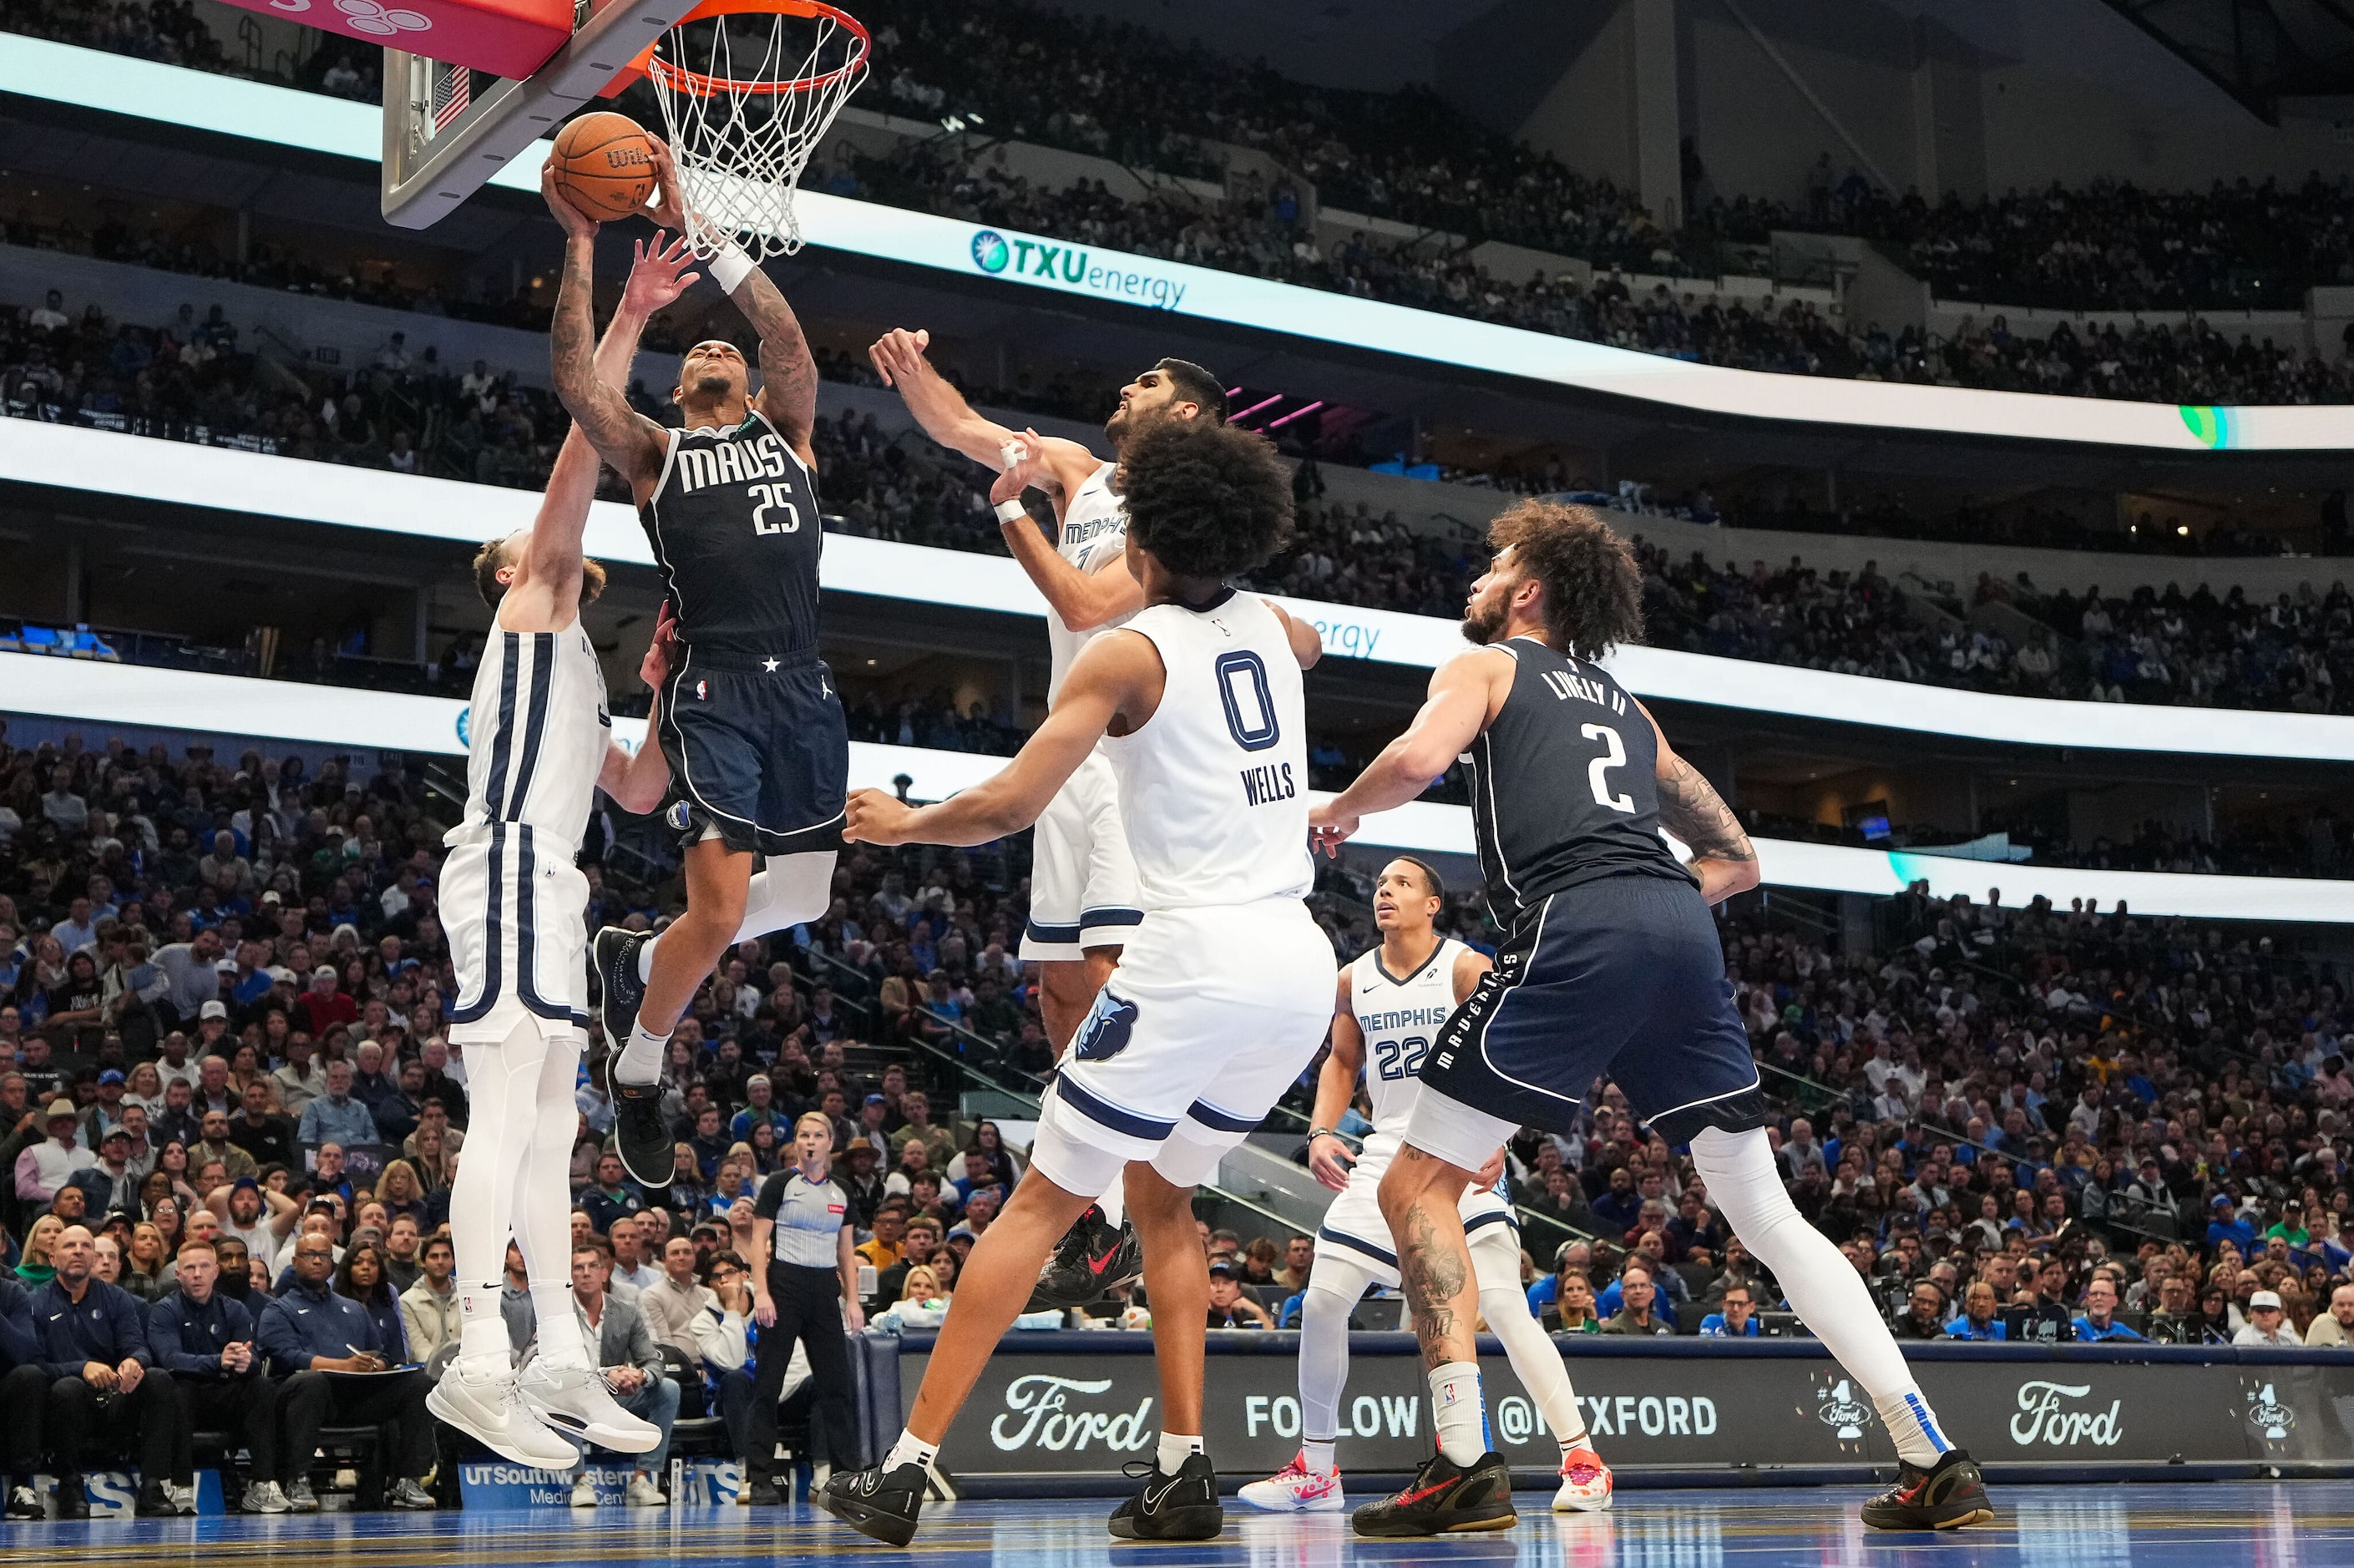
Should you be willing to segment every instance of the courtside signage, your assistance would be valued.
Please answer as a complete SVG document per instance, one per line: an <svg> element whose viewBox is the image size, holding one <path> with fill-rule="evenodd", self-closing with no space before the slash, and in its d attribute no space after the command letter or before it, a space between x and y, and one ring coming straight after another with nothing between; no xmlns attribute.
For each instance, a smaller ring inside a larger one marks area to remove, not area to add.
<svg viewBox="0 0 2354 1568"><path fill-rule="evenodd" d="M2335 761L2354 758L2354 716L2030 699L1668 650L1625 647L1607 664L1635 695L1997 742L2074 748ZM255 514L473 545L532 524L538 493L26 420L0 418L0 478ZM1040 618L1044 600L1011 558L829 534L821 567L825 589ZM1286 609L1318 628L1327 655L1431 669L1466 647L1454 620L1283 598ZM594 503L583 543L592 557L650 567L652 554L634 512L620 503Z"/></svg>
<svg viewBox="0 0 2354 1568"><path fill-rule="evenodd" d="M1011 284L1136 304L1179 314L1721 415L2036 440L2056 440L2177 450L2334 449L2354 447L2354 406L2192 407L1763 373L1712 366L1174 262L1145 258L804 190L795 208L811 244ZM0 58L0 91L368 161L382 157L379 108L12 34ZM489 183L536 191L546 143L509 164Z"/></svg>
<svg viewBox="0 0 2354 1568"><path fill-rule="evenodd" d="M0 653L0 711L114 726L428 754L461 755L466 749L467 704L454 700L35 655ZM1760 838L1755 842L1763 879L1773 885L1891 896L1922 880L1939 899L1959 893L1978 901L1995 886L2014 908L2041 894L2063 908L2075 899L2124 900L2142 914L2354 924L2354 882L2051 868ZM1005 758L852 742L848 774L849 787L887 789L904 773L916 798L934 800L978 784L1005 766ZM1469 813L1464 807L1417 801L1365 819L1360 839L1368 845L1465 856L1475 851ZM611 731L619 744L633 751L644 740L644 720L616 717Z"/></svg>

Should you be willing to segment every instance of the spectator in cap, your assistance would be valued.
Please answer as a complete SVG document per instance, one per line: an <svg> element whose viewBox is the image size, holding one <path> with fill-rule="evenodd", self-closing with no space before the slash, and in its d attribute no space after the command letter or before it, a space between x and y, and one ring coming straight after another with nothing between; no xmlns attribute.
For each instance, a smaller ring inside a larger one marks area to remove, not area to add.
<svg viewBox="0 0 2354 1568"><path fill-rule="evenodd" d="M745 1081L747 1105L731 1118L728 1129L730 1142L750 1142L753 1128L765 1123L776 1128L780 1144L790 1137L791 1117L776 1104L772 1079L766 1073L756 1073Z"/></svg>
<svg viewBox="0 0 2354 1568"><path fill-rule="evenodd" d="M889 1160L892 1150L891 1141L885 1127L890 1112L889 1101L880 1093L869 1093L863 1098L852 1146L864 1142L875 1151L877 1168Z"/></svg>
<svg viewBox="0 0 2354 1568"><path fill-rule="evenodd" d="M135 1215L139 1213L138 1186L142 1173L132 1168L129 1160L131 1140L126 1129L118 1126L106 1132L98 1142L98 1163L78 1171L69 1182L85 1192L90 1213L101 1215L116 1213Z"/></svg>
<svg viewBox="0 0 2354 1568"><path fill-rule="evenodd" d="M877 1209L885 1196L885 1181L878 1171L879 1157L872 1145L862 1139L853 1141L843 1151L843 1164L835 1171L835 1177L849 1197L853 1220L859 1229L872 1229Z"/></svg>
<svg viewBox="0 0 2354 1568"><path fill-rule="evenodd" d="M2260 1288L2249 1297L2247 1304L2247 1322L2232 1339L2235 1346L2295 1347L2301 1343L2294 1330L2288 1326L2282 1298L2276 1291Z"/></svg>
<svg viewBox="0 0 2354 1568"><path fill-rule="evenodd" d="M2228 1192L2219 1192L2211 1201L2211 1219L2206 1231L2205 1243L2211 1248L2227 1241L2235 1245L2243 1257L2252 1255L2256 1248L2256 1234L2253 1226L2247 1221L2237 1216L2235 1202Z"/></svg>
<svg viewBox="0 0 2354 1568"><path fill-rule="evenodd" d="M1264 1307L1244 1291L1241 1266L1232 1260L1219 1260L1209 1265L1210 1298L1206 1324L1209 1329L1254 1330L1273 1328L1273 1321Z"/></svg>
<svg viewBox="0 0 2354 1568"><path fill-rule="evenodd" d="M351 1025L358 1021L358 1008L354 999L337 988L337 973L333 965L322 963L313 970L308 988L296 1002L297 1020L315 1038L323 1038L329 1029L337 1024Z"/></svg>
<svg viewBox="0 0 2354 1568"><path fill-rule="evenodd" d="M59 1097L45 1108L43 1122L48 1137L18 1155L14 1171L16 1197L34 1209L47 1206L89 1160L89 1150L80 1142L80 1118L72 1100Z"/></svg>
<svg viewBox="0 0 2354 1568"><path fill-rule="evenodd" d="M96 1098L83 1114L84 1139L94 1147L109 1129L122 1125L126 1083L125 1075L119 1069L109 1067L100 1072L96 1086Z"/></svg>

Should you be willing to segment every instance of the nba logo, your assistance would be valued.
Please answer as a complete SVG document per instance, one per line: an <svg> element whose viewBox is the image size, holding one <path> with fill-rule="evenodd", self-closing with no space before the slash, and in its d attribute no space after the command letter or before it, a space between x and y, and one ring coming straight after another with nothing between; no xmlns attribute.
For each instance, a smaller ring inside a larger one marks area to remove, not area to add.
<svg viewBox="0 0 2354 1568"><path fill-rule="evenodd" d="M695 689L698 700L705 701L708 700L707 680L698 680L697 685Z"/></svg>

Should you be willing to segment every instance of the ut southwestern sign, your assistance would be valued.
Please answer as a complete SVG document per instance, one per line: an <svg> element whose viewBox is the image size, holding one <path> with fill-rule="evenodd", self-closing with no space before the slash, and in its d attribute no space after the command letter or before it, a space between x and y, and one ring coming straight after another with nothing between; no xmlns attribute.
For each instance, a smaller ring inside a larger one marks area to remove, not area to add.
<svg viewBox="0 0 2354 1568"><path fill-rule="evenodd" d="M1107 260L1079 246L1018 236L1009 238L991 228L976 230L970 244L973 265L983 272L1173 312L1181 307L1189 285L1178 279L1144 270L1134 258L1116 255Z"/></svg>

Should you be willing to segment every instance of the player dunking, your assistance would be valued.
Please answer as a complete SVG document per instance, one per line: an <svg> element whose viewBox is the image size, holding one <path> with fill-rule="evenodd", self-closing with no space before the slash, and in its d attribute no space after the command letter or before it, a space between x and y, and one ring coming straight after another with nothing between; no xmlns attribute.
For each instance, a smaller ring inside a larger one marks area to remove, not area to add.
<svg viewBox="0 0 2354 1568"><path fill-rule="evenodd" d="M553 326L556 390L604 461L630 482L675 614L678 652L663 694L659 744L671 767L673 798L665 816L684 842L688 907L657 938L611 927L597 934L593 959L602 987L601 1022L617 1054L610 1073L619 1151L631 1176L648 1188L669 1184L675 1144L661 1113L658 1069L673 1027L719 957L738 942L822 915L830 900L847 773L846 722L818 650L818 570L822 539L811 445L817 370L798 321L771 281L732 242L710 260L711 274L758 332L762 387L754 395L745 357L731 343L706 340L686 351L673 394L684 428L672 430L642 416L591 373L588 350L595 225L550 189L549 205L567 232L567 260ZM668 152L654 143L663 191L675 192ZM772 1318L764 1276L755 1275L756 1316Z"/></svg>
<svg viewBox="0 0 2354 1568"><path fill-rule="evenodd" d="M1349 1369L1349 1316L1370 1285L1396 1286L1400 1277L1376 1194L1416 1100L1419 1075L1440 1026L1491 968L1486 957L1433 928L1445 895L1437 872L1418 858L1399 857L1383 869L1373 895L1374 917L1384 941L1341 970L1330 1052L1320 1075L1310 1139L1310 1168L1320 1181L1341 1192L1320 1228L1301 1314L1299 1374L1304 1447L1282 1472L1240 1489L1243 1500L1272 1511L1338 1511L1344 1504L1336 1456L1339 1412ZM1458 1207L1478 1281L1478 1304L1563 1452L1556 1510L1594 1511L1609 1507L1613 1479L1593 1450L1561 1355L1530 1313L1520 1280L1520 1238L1511 1206L1498 1188L1499 1150L1466 1189ZM1363 1073L1374 1125L1353 1165L1335 1128Z"/></svg>
<svg viewBox="0 0 2354 1568"><path fill-rule="evenodd" d="M604 588L603 569L583 558L582 537L599 469L587 435L577 425L565 439L533 528L484 545L474 563L478 585L495 619L472 695L468 803L463 822L450 832L439 905L460 987L448 1034L467 1048L472 1121L450 1208L462 1320L459 1355L428 1396L434 1414L515 1463L565 1468L578 1462L570 1438L630 1453L653 1448L661 1434L614 1402L578 1330L570 1288L570 1150L576 1129L575 1077L586 1035L586 878L575 863L597 787L630 811L651 810L665 789L666 768L659 747L645 745L634 759L611 741L602 673L579 613ZM593 372L604 386L623 385L645 321L693 282L691 253L642 243ZM537 1356L517 1378L499 1295L510 1232L522 1248L539 1325ZM666 635L659 630L641 674L658 690L666 668Z"/></svg>
<svg viewBox="0 0 2354 1568"><path fill-rule="evenodd" d="M1356 1511L1359 1534L1405 1537L1511 1524L1509 1471L1483 1440L1484 1405L1471 1331L1478 1300L1458 1202L1472 1173L1520 1126L1564 1127L1596 1078L1606 1073L1657 1134L1689 1148L1709 1196L1818 1339L1872 1397L1901 1458L1898 1485L1863 1505L1863 1522L1885 1529L1956 1528L1993 1517L1977 1466L1943 1435L1870 1294L1848 1260L1799 1214L1780 1181L1764 1127L1767 1110L1708 906L1758 882L1755 851L1732 813L1701 773L1674 752L1648 714L1594 661L1641 631L1641 574L1628 547L1590 510L1524 501L1493 522L1494 560L1471 592L1463 630L1479 647L1441 666L1414 722L1347 790L1312 813L1320 842L1335 852L1365 814L1404 805L1460 755L1469 761L1476 839L1491 912L1507 932L1496 967L1452 1015L1430 1053L1402 1149L1379 1190L1428 1370L1440 1448L1405 1490ZM1692 847L1689 872L1672 857L1661 827Z"/></svg>
<svg viewBox="0 0 2354 1568"><path fill-rule="evenodd" d="M1079 442L1015 432L979 415L924 357L929 334L900 329L884 335L869 351L876 369L933 440L1004 474L991 492L1008 547L1048 603L1050 705L1081 649L1094 637L1122 624L1144 605L1143 591L1125 562L1127 527L1119 461L1132 440L1166 418L1224 420L1226 400L1217 378L1191 362L1165 358L1124 387L1105 428L1116 459L1106 462ZM1040 964L1040 1011L1052 1051L1060 1057L1117 963L1122 946L1142 917L1111 764L1100 754L1085 761L1039 817L1034 834L1030 916L1019 957ZM1121 1196L1116 1187L1073 1228L1044 1269L1033 1298L1033 1307L1081 1305L1135 1275L1134 1241L1123 1242ZM1055 509L1056 535L1047 542L1019 503L1024 483L1044 491Z"/></svg>
<svg viewBox="0 0 2354 1568"><path fill-rule="evenodd" d="M1301 673L1321 652L1317 631L1225 580L1269 558L1289 530L1289 479L1266 439L1207 420L1163 420L1125 450L1129 564L1146 605L1123 629L1096 639L1075 660L1047 717L1005 770L946 801L917 810L875 790L852 797L846 837L867 842L983 843L1034 822L1100 744L1116 775L1144 912L1047 1092L1026 1175L970 1255L902 1435L878 1467L832 1475L815 1500L867 1535L900 1546L913 1538L932 1459L1057 1239L1122 1174L1151 1299L1163 1426L1150 1475L1108 1521L1115 1537L1164 1541L1211 1539L1224 1525L1215 1478L1200 1440L1209 1275L1191 1210L1193 1190L1263 1118L1316 1053L1331 1015L1334 972L1329 943L1302 902L1310 886Z"/></svg>

